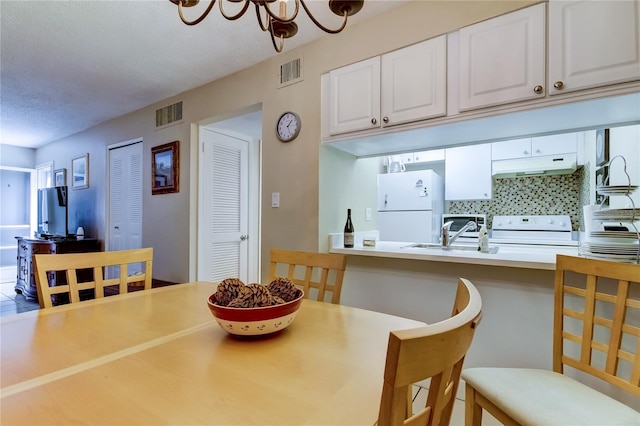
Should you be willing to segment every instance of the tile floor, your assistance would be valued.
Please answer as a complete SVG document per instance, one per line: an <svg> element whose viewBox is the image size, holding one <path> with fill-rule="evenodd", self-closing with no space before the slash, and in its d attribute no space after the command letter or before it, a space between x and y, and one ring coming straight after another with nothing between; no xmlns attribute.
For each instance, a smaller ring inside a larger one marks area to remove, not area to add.
<svg viewBox="0 0 640 426"><path fill-rule="evenodd" d="M457 397L455 401L451 419L450 426L464 426L465 423L464 418L465 407L464 394L464 383L461 383L459 387ZM428 391L428 389L414 386L413 395L414 395L413 406L413 412L415 413L424 408ZM488 412L484 411L482 417L482 426L494 426L503 425L499 421L489 414ZM424 386L428 386L427 382Z"/></svg>
<svg viewBox="0 0 640 426"><path fill-rule="evenodd" d="M0 316L5 316L19 313L39 309L39 302L27 301L23 295L16 293L14 289L15 284L14 280L9 282L0 282Z"/></svg>

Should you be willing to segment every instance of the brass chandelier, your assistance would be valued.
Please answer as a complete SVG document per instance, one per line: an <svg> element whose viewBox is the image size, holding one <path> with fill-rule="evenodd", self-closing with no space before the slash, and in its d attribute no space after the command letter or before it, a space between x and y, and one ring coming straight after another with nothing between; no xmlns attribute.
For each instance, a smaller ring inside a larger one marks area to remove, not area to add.
<svg viewBox="0 0 640 426"><path fill-rule="evenodd" d="M283 51L284 39L292 37L297 33L298 27L294 21L298 14L300 4L317 27L328 33L333 34L339 33L345 28L349 16L353 15L360 11L364 4L364 0L328 0L329 9L335 14L344 18L341 26L336 29L331 29L324 26L314 17L304 0L295 0L294 10L291 15L287 17L287 0L218 0L221 15L228 20L235 20L242 17L252 3L255 7L256 14L260 27L264 32L269 32L274 48L279 53ZM178 6L178 11L181 21L188 25L196 25L206 18L215 4L216 0L209 0L208 6L200 16L193 20L184 19L183 8L196 6L200 0L169 0ZM224 9L224 2L235 3L242 3L242 7L235 13L227 14ZM271 10L271 4L279 2L278 13Z"/></svg>

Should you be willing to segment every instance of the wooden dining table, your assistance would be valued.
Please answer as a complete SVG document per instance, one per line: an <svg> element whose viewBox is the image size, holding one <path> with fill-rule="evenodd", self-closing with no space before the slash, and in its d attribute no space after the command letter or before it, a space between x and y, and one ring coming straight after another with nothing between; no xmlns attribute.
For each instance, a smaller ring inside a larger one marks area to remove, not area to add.
<svg viewBox="0 0 640 426"><path fill-rule="evenodd" d="M377 419L389 331L423 326L421 322L357 308L308 300L304 300L293 323L281 332L258 338L240 338L227 334L217 323L208 309L207 299L216 289L216 283L193 282L76 303L4 317L0 321L1 368L0 373L0 425L39 424L238 425L293 425L302 424L333 425L346 424L373 425Z"/></svg>

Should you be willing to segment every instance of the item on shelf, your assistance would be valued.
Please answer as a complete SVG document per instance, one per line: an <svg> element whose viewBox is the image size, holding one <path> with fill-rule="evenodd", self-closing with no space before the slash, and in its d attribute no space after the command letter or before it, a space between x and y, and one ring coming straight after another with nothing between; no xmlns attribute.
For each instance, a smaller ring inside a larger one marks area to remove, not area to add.
<svg viewBox="0 0 640 426"><path fill-rule="evenodd" d="M638 185L631 185L631 180L626 168L626 159L618 154L603 166L610 166L618 157L623 163L623 169L628 181L628 185L608 185L609 176L606 178L602 185L597 186L596 190L598 194L604 197L598 205L584 206L585 231L586 239L580 245L579 253L586 257L611 260L630 263L640 263L640 232L637 225L640 221L640 208L636 208L631 194L638 189ZM630 202L631 208L604 208L608 198L614 196L626 196ZM609 224L605 226L604 221L611 222L621 222L616 225Z"/></svg>

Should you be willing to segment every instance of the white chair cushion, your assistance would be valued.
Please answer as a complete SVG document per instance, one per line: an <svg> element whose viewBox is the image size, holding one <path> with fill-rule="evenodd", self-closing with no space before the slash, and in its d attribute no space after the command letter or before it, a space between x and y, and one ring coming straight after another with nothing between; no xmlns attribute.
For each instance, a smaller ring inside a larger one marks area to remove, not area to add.
<svg viewBox="0 0 640 426"><path fill-rule="evenodd" d="M636 426L640 425L640 414L631 408L567 376L547 370L511 368L470 368L462 371L462 378L486 398L522 425L578 425L582 426L591 425L631 425Z"/></svg>

